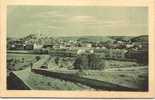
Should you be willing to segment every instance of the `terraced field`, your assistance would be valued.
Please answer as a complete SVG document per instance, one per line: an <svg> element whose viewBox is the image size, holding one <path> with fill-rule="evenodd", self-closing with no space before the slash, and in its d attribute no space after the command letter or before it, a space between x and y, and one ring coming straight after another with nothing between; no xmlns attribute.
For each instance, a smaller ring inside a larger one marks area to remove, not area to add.
<svg viewBox="0 0 155 100"><path fill-rule="evenodd" d="M18 77L24 81L24 83L25 83L34 90L96 90L88 86L80 84L81 83L76 83L62 80L50 77L49 77L42 75L37 74L30 71L30 68L27 68L27 69L20 71L13 72L18 76Z"/></svg>
<svg viewBox="0 0 155 100"><path fill-rule="evenodd" d="M10 71L14 71L17 75L18 76L33 89L38 90L95 90L94 88L78 83L67 81L57 78L49 77L31 72L30 67L30 63L34 62L33 64L33 68L39 68L43 65L46 65L48 68L46 70L57 72L67 72L67 73L76 75L81 77L103 81L112 83L127 87L134 88L144 91L146 91L148 87L148 66L146 66L139 64L135 62L118 61L114 60L104 60L106 64L103 70L81 70L83 71L74 70L72 64L74 60L74 58L69 58L65 57L65 58L60 57L59 59L59 63L57 65L55 61L56 57L54 57L47 55L42 55L22 54L9 54L7 55L8 59L16 59L16 62L14 66L13 65L14 70L8 70ZM40 60L36 62L36 56L40 56ZM22 60L24 57L24 63ZM9 67L13 67L11 66L6 66Z"/></svg>
<svg viewBox="0 0 155 100"><path fill-rule="evenodd" d="M29 67L31 63L35 63L36 61L36 56L39 56L40 58L44 58L45 55L40 55L26 54L20 54L8 53L7 56L7 68L8 72L11 71L23 70L23 69L27 68L28 65Z"/></svg>
<svg viewBox="0 0 155 100"><path fill-rule="evenodd" d="M117 84L124 86L130 87L132 88L136 88L142 90L147 90L148 86L148 66L141 65L135 62L115 61L117 60L105 60L106 64L105 68L103 69L105 70L84 70L79 74L80 76L88 78L93 79L104 81L112 83Z"/></svg>
<svg viewBox="0 0 155 100"><path fill-rule="evenodd" d="M113 70L107 71L109 70L101 71L96 71L98 70L92 71L93 70L89 71L89 70L82 72L84 73L80 75L83 77L86 77L87 78L99 80L108 82L121 85L121 86L132 87L130 88L135 88L143 90L147 90L147 88L148 82L147 84L148 79L147 78L148 74L146 69L141 69L139 68L138 70L130 71L125 70L123 71L113 71L115 70L111 71Z"/></svg>

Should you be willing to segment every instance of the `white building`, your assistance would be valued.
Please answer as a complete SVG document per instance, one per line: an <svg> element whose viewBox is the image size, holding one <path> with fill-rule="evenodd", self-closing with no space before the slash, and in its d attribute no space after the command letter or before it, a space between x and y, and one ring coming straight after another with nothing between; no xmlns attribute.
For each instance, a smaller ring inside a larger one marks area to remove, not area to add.
<svg viewBox="0 0 155 100"><path fill-rule="evenodd" d="M44 46L43 45L35 43L34 44L33 48L36 49L40 49Z"/></svg>
<svg viewBox="0 0 155 100"><path fill-rule="evenodd" d="M94 52L94 50L90 49L79 49L77 52L78 55L88 53L93 54Z"/></svg>
<svg viewBox="0 0 155 100"><path fill-rule="evenodd" d="M78 55L83 54L87 51L84 49L79 49L77 52Z"/></svg>
<svg viewBox="0 0 155 100"><path fill-rule="evenodd" d="M85 47L91 48L93 46L91 45L93 44L89 43L85 45L87 46Z"/></svg>

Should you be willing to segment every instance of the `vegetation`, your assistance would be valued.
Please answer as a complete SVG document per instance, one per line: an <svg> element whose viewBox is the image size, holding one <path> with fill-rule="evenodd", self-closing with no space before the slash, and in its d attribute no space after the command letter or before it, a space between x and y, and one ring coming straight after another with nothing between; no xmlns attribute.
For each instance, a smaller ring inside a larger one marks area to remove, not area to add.
<svg viewBox="0 0 155 100"><path fill-rule="evenodd" d="M31 66L31 62L32 64L36 62L36 57L37 59L40 58L41 60L41 56L37 55L27 54L18 54L8 53L7 56L7 70L10 71L25 70L23 69L27 68Z"/></svg>
<svg viewBox="0 0 155 100"><path fill-rule="evenodd" d="M36 61L38 61L42 58L39 56L37 56L35 57Z"/></svg>
<svg viewBox="0 0 155 100"><path fill-rule="evenodd" d="M148 89L147 85L148 87L148 77L147 68L146 66L144 67L138 67L137 69L133 68L129 69L131 68L122 68L122 70L119 70L119 68L113 69L107 68L109 69L101 70L83 70L83 73L85 74L80 74L81 77L85 77L87 78L99 80L108 82L121 85L123 86L132 87L130 88L135 88L143 90L147 90Z"/></svg>
<svg viewBox="0 0 155 100"><path fill-rule="evenodd" d="M84 69L103 69L105 66L104 62L100 60L102 59L98 57L94 54L81 54L83 55L79 55L76 59L73 65L76 66L73 68L81 70Z"/></svg>
<svg viewBox="0 0 155 100"><path fill-rule="evenodd" d="M85 85L79 84L81 83L76 83L63 80L62 80L55 78L49 77L42 75L36 74L32 72L29 71L29 69L25 69L27 70L24 70L16 72L14 73L17 75L33 89L36 90L94 90L90 87Z"/></svg>
<svg viewBox="0 0 155 100"><path fill-rule="evenodd" d="M118 41L128 41L134 37L131 36L110 36L110 38L115 40Z"/></svg>
<svg viewBox="0 0 155 100"><path fill-rule="evenodd" d="M41 89L46 90L50 89L63 90L74 90L91 89L91 88L80 84L66 81L60 79L50 78L42 75L38 75L34 73L29 70L29 66L31 69L40 68L50 71L50 70L58 72L65 72L71 75L73 74L82 77L103 81L117 84L129 87L138 88L142 90L146 90L148 83L148 52L147 43L142 45L142 42L148 42L148 36L130 37L119 36L105 37L97 37L86 36L82 37L59 37L55 39L47 37L40 37L37 42L42 42L46 44L51 43L57 43L57 46L60 46L59 43L62 45L64 41L68 41L65 43L75 42L80 41L79 44L81 45L84 43L92 45L91 49L93 49L94 53L85 52L84 54L77 55L77 49L82 47L76 48L77 44L74 50L67 49L53 48L44 48L40 49L32 50L31 54L25 54L30 52L21 51L17 51L8 53L7 58L7 72L13 71L17 71L18 75L29 84L35 89ZM22 39L20 39L22 43L26 40L31 42L35 42L33 40L37 39L37 37L33 35L30 35ZM128 40L129 47L127 50L126 45ZM68 46L69 49L73 46ZM78 40L76 41L69 41L71 40ZM58 41L62 39L62 42ZM18 52L20 54L14 54Z"/></svg>
<svg viewBox="0 0 155 100"><path fill-rule="evenodd" d="M56 57L55 60L55 62L58 66L59 62L59 57Z"/></svg>
<svg viewBox="0 0 155 100"><path fill-rule="evenodd" d="M143 35L141 36L135 37L130 40L133 42L148 42L148 36L147 35Z"/></svg>

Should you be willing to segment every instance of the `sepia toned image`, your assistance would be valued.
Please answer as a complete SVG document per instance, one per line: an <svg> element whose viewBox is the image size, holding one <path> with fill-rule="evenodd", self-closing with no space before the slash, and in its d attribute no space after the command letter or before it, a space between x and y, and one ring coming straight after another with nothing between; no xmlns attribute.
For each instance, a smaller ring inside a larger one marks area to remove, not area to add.
<svg viewBox="0 0 155 100"><path fill-rule="evenodd" d="M148 34L148 7L121 7L99 6L45 6L16 5L12 6L7 6L7 77L7 90L62 90L75 91L79 90L96 91L136 91L147 92L149 87L148 78L148 50L149 43Z"/></svg>

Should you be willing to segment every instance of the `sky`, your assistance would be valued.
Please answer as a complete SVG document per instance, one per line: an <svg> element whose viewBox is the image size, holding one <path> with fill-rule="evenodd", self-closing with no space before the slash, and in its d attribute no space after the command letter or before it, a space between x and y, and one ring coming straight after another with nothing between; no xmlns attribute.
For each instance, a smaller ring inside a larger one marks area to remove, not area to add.
<svg viewBox="0 0 155 100"><path fill-rule="evenodd" d="M35 34L39 35L42 34L42 36L51 36L55 37L64 36L130 36L147 35L148 33L148 8L144 7L121 7L89 6L8 6L7 17L7 33L8 37L21 37L26 36L30 34Z"/></svg>

